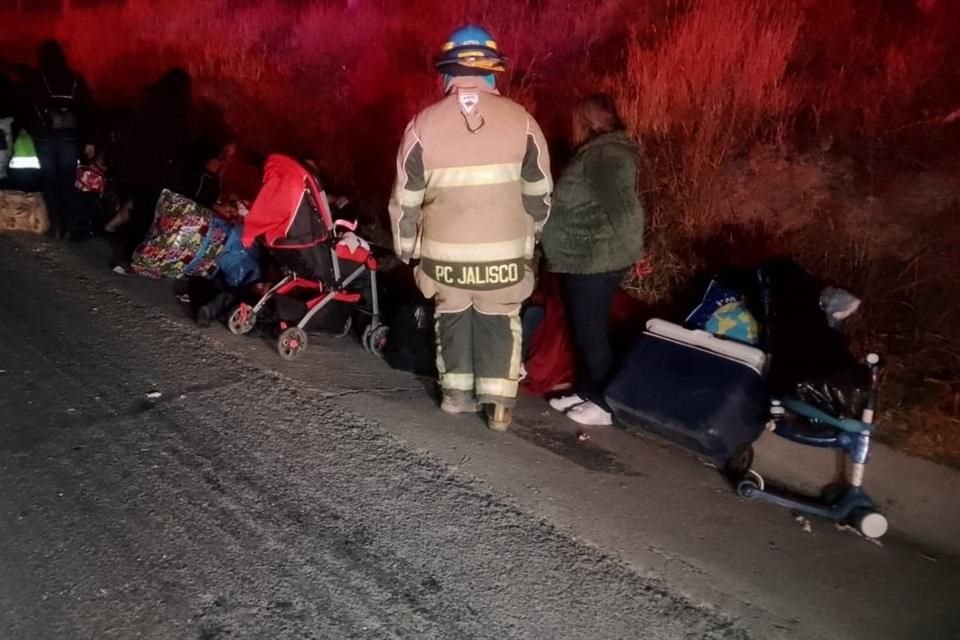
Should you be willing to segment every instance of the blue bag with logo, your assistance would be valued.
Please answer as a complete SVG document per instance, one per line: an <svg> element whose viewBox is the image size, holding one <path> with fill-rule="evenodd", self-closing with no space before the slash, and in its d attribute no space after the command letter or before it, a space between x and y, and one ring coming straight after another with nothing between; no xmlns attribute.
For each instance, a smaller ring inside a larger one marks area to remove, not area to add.
<svg viewBox="0 0 960 640"><path fill-rule="evenodd" d="M244 247L242 243L242 226L234 225L230 231L223 251L217 260L218 272L226 284L232 288L238 288L257 281L262 277L259 262L259 253L256 246L249 248Z"/></svg>

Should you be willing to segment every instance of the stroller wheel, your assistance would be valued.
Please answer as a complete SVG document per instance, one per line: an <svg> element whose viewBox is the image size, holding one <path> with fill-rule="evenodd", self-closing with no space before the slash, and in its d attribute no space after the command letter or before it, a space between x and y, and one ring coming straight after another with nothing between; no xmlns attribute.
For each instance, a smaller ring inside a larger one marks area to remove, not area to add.
<svg viewBox="0 0 960 640"><path fill-rule="evenodd" d="M290 327L282 332L278 338L277 347L278 352L282 359L289 361L295 360L306 350L307 344L307 333L298 327Z"/></svg>
<svg viewBox="0 0 960 640"><path fill-rule="evenodd" d="M364 345L369 352L382 357L386 346L389 332L389 327L385 325L377 325L371 327L365 332Z"/></svg>
<svg viewBox="0 0 960 640"><path fill-rule="evenodd" d="M252 331L256 323L257 317L252 308L244 304L241 304L235 308L228 319L228 328L231 333L235 335L244 335Z"/></svg>
<svg viewBox="0 0 960 640"><path fill-rule="evenodd" d="M370 344L369 340L372 333L373 325L369 325L363 330L361 334L361 344L364 350L370 352Z"/></svg>

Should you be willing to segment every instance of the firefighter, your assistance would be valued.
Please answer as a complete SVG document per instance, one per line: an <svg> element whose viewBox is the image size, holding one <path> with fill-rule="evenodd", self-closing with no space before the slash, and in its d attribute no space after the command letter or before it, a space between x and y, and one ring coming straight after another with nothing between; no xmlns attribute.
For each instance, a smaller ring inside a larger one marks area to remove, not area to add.
<svg viewBox="0 0 960 640"><path fill-rule="evenodd" d="M539 125L521 106L497 93L495 75L503 71L505 62L492 35L470 24L453 33L436 62L446 97L415 116L406 129L397 160L397 179L390 205L395 251L406 262L417 258L416 279L423 294L436 301L437 362L442 396L441 410L451 414L477 412L484 405L491 430L505 431L509 426L521 376L521 304L533 291L532 261L535 244L549 215L552 186L547 145Z"/></svg>

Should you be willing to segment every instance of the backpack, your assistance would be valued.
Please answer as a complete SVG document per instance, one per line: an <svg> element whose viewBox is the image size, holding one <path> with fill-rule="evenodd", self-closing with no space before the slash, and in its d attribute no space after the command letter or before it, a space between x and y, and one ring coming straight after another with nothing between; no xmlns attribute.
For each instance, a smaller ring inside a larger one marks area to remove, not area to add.
<svg viewBox="0 0 960 640"><path fill-rule="evenodd" d="M77 75L73 73L73 84L69 94L56 94L51 88L45 75L41 75L48 94L48 99L44 105L38 108L42 123L47 130L57 132L72 131L79 128L79 120L76 103L76 96L79 82Z"/></svg>
<svg viewBox="0 0 960 640"><path fill-rule="evenodd" d="M434 308L429 302L416 302L401 306L393 316L383 355L386 362L393 369L410 372L424 377L436 377L436 345L434 329Z"/></svg>

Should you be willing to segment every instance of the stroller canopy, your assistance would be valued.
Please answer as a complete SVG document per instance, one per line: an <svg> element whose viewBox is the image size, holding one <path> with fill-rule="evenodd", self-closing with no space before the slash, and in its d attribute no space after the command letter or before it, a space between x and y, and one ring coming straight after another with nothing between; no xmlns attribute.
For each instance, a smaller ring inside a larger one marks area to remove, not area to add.
<svg viewBox="0 0 960 640"><path fill-rule="evenodd" d="M264 169L263 185L245 220L242 241L244 246L249 247L261 236L270 248L282 243L291 248L295 245L309 246L327 239L333 226L332 215L325 195L314 176L294 159L283 155L274 154L268 157Z"/></svg>

